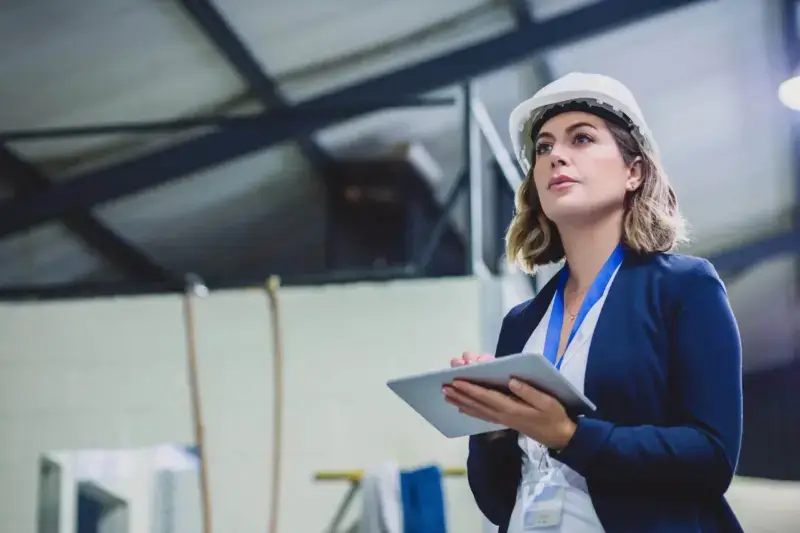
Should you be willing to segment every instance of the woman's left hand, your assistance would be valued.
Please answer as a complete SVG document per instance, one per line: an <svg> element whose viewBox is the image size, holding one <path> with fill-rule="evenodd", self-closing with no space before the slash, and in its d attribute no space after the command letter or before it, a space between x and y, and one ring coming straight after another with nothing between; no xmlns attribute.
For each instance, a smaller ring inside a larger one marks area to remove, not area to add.
<svg viewBox="0 0 800 533"><path fill-rule="evenodd" d="M462 412L476 418L511 428L531 438L549 448L558 450L566 447L576 430L576 424L570 419L561 403L553 397L513 378L509 384L510 390L517 398L475 384L460 380L444 387L445 400L455 406Z"/></svg>

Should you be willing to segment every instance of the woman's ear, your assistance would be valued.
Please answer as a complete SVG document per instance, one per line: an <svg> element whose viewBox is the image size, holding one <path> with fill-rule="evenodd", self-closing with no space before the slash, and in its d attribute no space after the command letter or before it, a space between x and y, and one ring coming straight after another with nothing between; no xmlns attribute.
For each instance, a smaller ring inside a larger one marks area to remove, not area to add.
<svg viewBox="0 0 800 533"><path fill-rule="evenodd" d="M632 192L638 189L642 183L644 175L643 171L644 167L644 164L641 156L637 156L635 160L629 165L628 177L626 181L626 191Z"/></svg>

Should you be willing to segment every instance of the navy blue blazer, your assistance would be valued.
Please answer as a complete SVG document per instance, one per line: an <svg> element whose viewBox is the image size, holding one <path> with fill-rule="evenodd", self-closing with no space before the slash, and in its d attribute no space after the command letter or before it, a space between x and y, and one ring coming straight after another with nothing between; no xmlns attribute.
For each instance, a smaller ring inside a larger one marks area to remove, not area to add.
<svg viewBox="0 0 800 533"><path fill-rule="evenodd" d="M585 477L598 518L608 533L689 533L734 533L743 531L723 496L733 477L739 455L742 430L742 378L740 335L723 285L712 265L704 259L676 254L627 254L609 291L592 339L585 379L585 394L597 405L597 412L577 419L577 430L567 447L553 456ZM503 532L507 530L521 476L521 452L517 444L518 433L509 430L494 438L483 435L469 438L468 481L481 512ZM536 297L513 308L503 321L496 352L497 357L521 352L552 301L558 277L554 277Z"/></svg>

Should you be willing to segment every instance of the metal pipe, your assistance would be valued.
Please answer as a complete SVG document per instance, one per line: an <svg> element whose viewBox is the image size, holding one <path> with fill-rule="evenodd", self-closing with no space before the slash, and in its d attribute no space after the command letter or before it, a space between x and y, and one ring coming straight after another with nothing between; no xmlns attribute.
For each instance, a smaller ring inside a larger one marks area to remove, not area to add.
<svg viewBox="0 0 800 533"><path fill-rule="evenodd" d="M265 284L269 303L271 333L273 341L273 385L274 389L273 404L273 430L272 465L269 510L269 519L268 533L279 533L279 519L283 440L284 386L284 371L283 334L280 317L280 302L278 294L281 279L277 276L271 276Z"/></svg>
<svg viewBox="0 0 800 533"><path fill-rule="evenodd" d="M473 274L472 250L474 243L472 236L472 209L471 202L473 182L472 177L473 170L471 162L472 158L471 125L473 120L469 103L471 99L472 92L470 83L467 82L462 85L462 143L463 159L466 170L467 178L467 188L470 199L470 207L467 212L466 264L465 270L467 274Z"/></svg>
<svg viewBox="0 0 800 533"><path fill-rule="evenodd" d="M482 151L483 139L480 127L472 115L471 104L473 97L473 91L467 86L465 92L465 105L467 118L469 181L469 205L470 265L470 274L487 278L491 274L485 262L484 251L484 207L483 203L484 163Z"/></svg>
<svg viewBox="0 0 800 533"><path fill-rule="evenodd" d="M199 469L202 515L203 533L211 533L213 528L212 517L212 503L210 493L210 484L208 474L208 458L204 430L205 430L202 406L198 364L193 299L199 292L197 287L206 287L197 275L188 274L186 278L186 285L183 297L183 312L186 340L187 369L193 427L195 442L199 459Z"/></svg>
<svg viewBox="0 0 800 533"><path fill-rule="evenodd" d="M516 192L523 180L523 176L502 140L500 135L495 127L487 110L480 98L473 96L470 103L471 112L475 121L478 125L486 140L487 144L505 179L512 191Z"/></svg>

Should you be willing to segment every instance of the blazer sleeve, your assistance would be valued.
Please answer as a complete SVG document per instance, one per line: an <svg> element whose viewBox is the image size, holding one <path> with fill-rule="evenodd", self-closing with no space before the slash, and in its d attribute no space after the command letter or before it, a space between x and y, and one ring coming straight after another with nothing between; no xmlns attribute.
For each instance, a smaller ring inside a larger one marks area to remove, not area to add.
<svg viewBox="0 0 800 533"><path fill-rule="evenodd" d="M516 495L521 475L521 451L517 443L518 432L506 430L492 434L479 435L470 437L467 464L468 482L477 505L486 518L496 525L507 522L513 510L516 500ZM514 316L519 312L519 307L510 311L503 321L496 351L496 357L507 355L506 345Z"/></svg>
<svg viewBox="0 0 800 533"><path fill-rule="evenodd" d="M521 474L521 457L517 442L517 432L506 430L494 435L481 435L469 437L469 452L467 464L468 481L477 505L486 518L496 525L507 522L513 510Z"/></svg>
<svg viewBox="0 0 800 533"><path fill-rule="evenodd" d="M673 290L682 296L671 317L666 317L670 336L670 381L675 384L671 391L670 408L676 423L670 427L639 426L629 427L619 426L607 421L584 418L578 420L576 432L568 445L555 456L592 482L640 490L677 489L674 495L722 496L731 482L739 455L742 430L742 376L740 336L724 287L710 263L704 261L681 276Z"/></svg>

